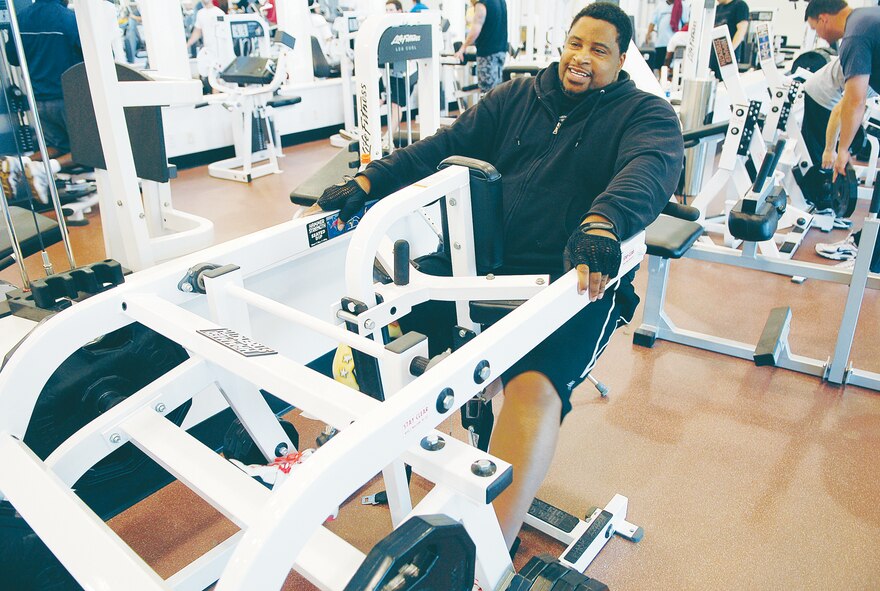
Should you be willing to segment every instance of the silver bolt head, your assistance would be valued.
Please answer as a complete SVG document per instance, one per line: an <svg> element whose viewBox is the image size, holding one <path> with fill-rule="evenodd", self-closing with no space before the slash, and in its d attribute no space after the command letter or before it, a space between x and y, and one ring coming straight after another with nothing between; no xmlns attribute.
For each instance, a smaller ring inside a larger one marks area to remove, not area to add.
<svg viewBox="0 0 880 591"><path fill-rule="evenodd" d="M123 201L121 200L117 200L116 204L121 207L123 205Z"/></svg>
<svg viewBox="0 0 880 591"><path fill-rule="evenodd" d="M193 286L189 283L183 283L181 286L182 291L187 292L189 292L188 293L193 291Z"/></svg>
<svg viewBox="0 0 880 591"><path fill-rule="evenodd" d="M461 249L461 244L458 242L454 242L453 245L454 249L459 250Z"/></svg>
<svg viewBox="0 0 880 591"><path fill-rule="evenodd" d="M284 445L280 445L277 450L280 456L284 456L288 454L289 450L289 448L288 447Z"/></svg>
<svg viewBox="0 0 880 591"><path fill-rule="evenodd" d="M491 461L487 459L482 459L474 462L471 467L472 474L482 477L488 477L493 475L496 471L496 465Z"/></svg>
<svg viewBox="0 0 880 591"><path fill-rule="evenodd" d="M114 444L118 444L121 440L121 436L117 433L113 433L109 438L110 442Z"/></svg>
<svg viewBox="0 0 880 591"><path fill-rule="evenodd" d="M491 369L489 366L485 366L480 370L479 374L482 380L484 380L488 379L491 374Z"/></svg>
<svg viewBox="0 0 880 591"><path fill-rule="evenodd" d="M455 206L457 205L457 201L455 198L451 198L449 201L449 205L451 206Z"/></svg>
<svg viewBox="0 0 880 591"><path fill-rule="evenodd" d="M545 284L545 280L542 278L537 278L536 280L536 284L539 285L543 285Z"/></svg>
<svg viewBox="0 0 880 591"><path fill-rule="evenodd" d="M375 328L375 322L369 319L366 319L364 323L364 327L369 330L371 330Z"/></svg>
<svg viewBox="0 0 880 591"><path fill-rule="evenodd" d="M491 281L495 279L495 275L491 273L490 273L486 275L486 279Z"/></svg>
<svg viewBox="0 0 880 591"><path fill-rule="evenodd" d="M165 404L160 402L155 407L156 412L162 413L166 410L166 406Z"/></svg>
<svg viewBox="0 0 880 591"><path fill-rule="evenodd" d="M140 220L145 218L145 213L141 212L139 215Z"/></svg>
<svg viewBox="0 0 880 591"><path fill-rule="evenodd" d="M454 395L450 394L449 394L444 397L443 401L443 405L444 409L448 410L451 409L454 403Z"/></svg>

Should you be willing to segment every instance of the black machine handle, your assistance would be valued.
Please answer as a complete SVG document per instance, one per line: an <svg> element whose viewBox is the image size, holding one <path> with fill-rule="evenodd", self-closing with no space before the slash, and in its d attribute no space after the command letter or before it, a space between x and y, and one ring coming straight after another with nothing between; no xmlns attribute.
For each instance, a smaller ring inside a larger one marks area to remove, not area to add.
<svg viewBox="0 0 880 591"><path fill-rule="evenodd" d="M766 155L759 171L753 184L753 189L755 193L761 193L767 179L773 175L777 166L786 143L785 139L780 139L772 150L769 150Z"/></svg>
<svg viewBox="0 0 880 591"><path fill-rule="evenodd" d="M668 201L664 207L661 213L669 216L688 221L697 221L700 216L700 210L691 206L683 205L673 201Z"/></svg>
<svg viewBox="0 0 880 591"><path fill-rule="evenodd" d="M716 136L724 136L727 132L730 123L726 121L725 122L706 125L689 130L683 133L683 137L686 149L695 146L703 139Z"/></svg>

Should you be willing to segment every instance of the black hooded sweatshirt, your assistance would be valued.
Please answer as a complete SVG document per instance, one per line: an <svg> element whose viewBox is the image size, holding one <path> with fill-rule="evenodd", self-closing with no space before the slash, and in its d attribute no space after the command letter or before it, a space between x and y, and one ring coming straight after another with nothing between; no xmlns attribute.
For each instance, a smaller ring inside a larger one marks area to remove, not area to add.
<svg viewBox="0 0 880 591"><path fill-rule="evenodd" d="M493 89L475 106L465 111L452 126L369 165L362 173L370 180L372 196L384 196L434 173L442 159L452 155L470 156L493 164L502 176L503 195L504 273L549 273L555 276L563 272L563 250L571 234L588 213L600 214L612 222L619 237L626 240L655 220L675 189L682 170L683 140L678 118L666 100L638 89L625 71L621 71L616 82L573 99L563 93L558 75L558 64L554 63L531 78L516 78Z"/></svg>

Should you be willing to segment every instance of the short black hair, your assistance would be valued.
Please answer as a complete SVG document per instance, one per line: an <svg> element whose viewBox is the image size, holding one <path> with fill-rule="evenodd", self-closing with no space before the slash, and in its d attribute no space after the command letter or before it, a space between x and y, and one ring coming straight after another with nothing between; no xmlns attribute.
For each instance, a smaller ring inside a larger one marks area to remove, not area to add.
<svg viewBox="0 0 880 591"><path fill-rule="evenodd" d="M829 14L833 15L838 13L849 5L843 0L810 0L805 11L805 21L810 18L815 19L822 14Z"/></svg>
<svg viewBox="0 0 880 591"><path fill-rule="evenodd" d="M585 7L576 15L572 21L569 31L574 27L578 20L585 17L601 20L611 23L616 29L619 48L621 54L625 53L628 48L633 35L632 22L630 18L618 5L607 2L596 2Z"/></svg>

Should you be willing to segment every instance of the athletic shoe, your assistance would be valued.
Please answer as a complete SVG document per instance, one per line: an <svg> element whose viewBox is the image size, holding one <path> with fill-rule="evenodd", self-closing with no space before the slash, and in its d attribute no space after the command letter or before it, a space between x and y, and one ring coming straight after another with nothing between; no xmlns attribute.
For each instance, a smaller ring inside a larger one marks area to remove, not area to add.
<svg viewBox="0 0 880 591"><path fill-rule="evenodd" d="M57 160L51 159L49 163L52 174L52 179L47 176L45 164L41 161L31 161L25 158L25 176L31 189L32 194L32 198L37 199L44 204L48 204L50 199L49 184L50 182L54 183L54 174L60 171L60 166Z"/></svg>
<svg viewBox="0 0 880 591"><path fill-rule="evenodd" d="M851 235L844 240L834 243L818 243L815 247L816 253L821 256L833 260L844 261L854 259L858 251L857 247Z"/></svg>
<svg viewBox="0 0 880 591"><path fill-rule="evenodd" d="M15 200L17 188L19 185L21 174L21 168L18 158L12 156L8 156L0 159L0 185L7 200Z"/></svg>

